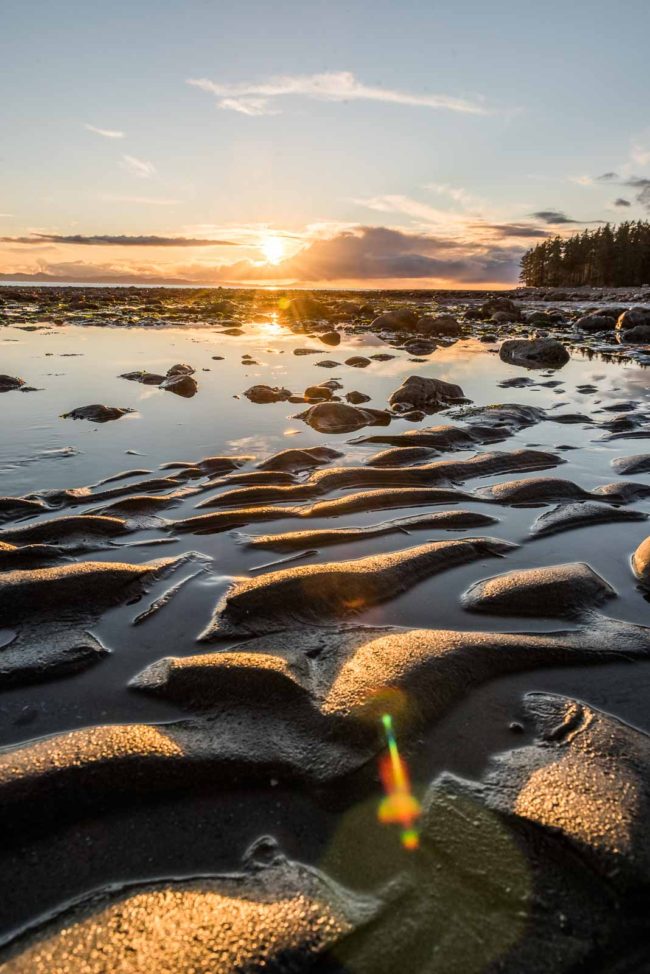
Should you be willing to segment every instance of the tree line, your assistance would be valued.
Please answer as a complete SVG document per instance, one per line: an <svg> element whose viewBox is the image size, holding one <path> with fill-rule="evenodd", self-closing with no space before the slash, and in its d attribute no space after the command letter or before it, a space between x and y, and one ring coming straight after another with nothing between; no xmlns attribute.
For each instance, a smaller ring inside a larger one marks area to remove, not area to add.
<svg viewBox="0 0 650 974"><path fill-rule="evenodd" d="M534 287L591 286L635 286L650 284L650 221L626 221L613 228L610 224L593 229L586 229L567 238L557 236L546 240L529 249L522 257L520 279L525 285Z"/></svg>

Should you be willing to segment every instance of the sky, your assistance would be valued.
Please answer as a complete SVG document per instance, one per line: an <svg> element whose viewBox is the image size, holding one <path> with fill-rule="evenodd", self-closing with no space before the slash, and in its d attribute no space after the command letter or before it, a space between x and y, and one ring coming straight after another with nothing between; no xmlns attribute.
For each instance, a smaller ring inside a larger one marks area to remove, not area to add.
<svg viewBox="0 0 650 974"><path fill-rule="evenodd" d="M247 0L0 0L0 280L322 287L505 287L517 282L521 253L549 235L650 216L650 113L647 96L650 7L646 0L535 0Z"/></svg>

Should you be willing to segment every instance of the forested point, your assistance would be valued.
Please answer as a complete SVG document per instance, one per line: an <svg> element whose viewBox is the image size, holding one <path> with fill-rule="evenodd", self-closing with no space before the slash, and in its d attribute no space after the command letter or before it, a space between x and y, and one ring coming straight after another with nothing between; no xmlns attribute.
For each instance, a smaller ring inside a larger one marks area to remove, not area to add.
<svg viewBox="0 0 650 974"><path fill-rule="evenodd" d="M567 238L557 236L546 240L531 248L522 256L520 279L525 285L533 287L548 286L605 286L620 287L650 284L650 221L626 221L615 227L607 224L596 229L587 229Z"/></svg>

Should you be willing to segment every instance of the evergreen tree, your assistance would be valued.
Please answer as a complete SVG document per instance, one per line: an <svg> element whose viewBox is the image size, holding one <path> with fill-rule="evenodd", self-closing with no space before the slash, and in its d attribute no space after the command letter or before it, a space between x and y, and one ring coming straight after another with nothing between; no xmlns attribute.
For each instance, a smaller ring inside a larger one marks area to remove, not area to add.
<svg viewBox="0 0 650 974"><path fill-rule="evenodd" d="M626 221L615 227L608 224L592 230L586 229L567 238L556 237L546 239L530 249L522 256L520 279L525 285L535 287L557 287L600 286L623 287L650 284L650 221Z"/></svg>

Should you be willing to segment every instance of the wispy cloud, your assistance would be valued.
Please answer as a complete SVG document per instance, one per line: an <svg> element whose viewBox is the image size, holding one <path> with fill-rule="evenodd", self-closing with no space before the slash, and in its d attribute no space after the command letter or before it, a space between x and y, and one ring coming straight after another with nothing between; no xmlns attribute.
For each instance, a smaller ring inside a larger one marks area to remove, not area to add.
<svg viewBox="0 0 650 974"><path fill-rule="evenodd" d="M329 102L344 102L362 100L433 109L444 109L457 112L484 115L489 112L479 99L473 101L444 94L420 94L365 84L350 71L342 71L305 75L288 75L276 76L262 82L219 83L206 79L188 79L187 83L216 96L220 108L253 116L258 115L276 114L280 111L275 99L291 96L300 96Z"/></svg>
<svg viewBox="0 0 650 974"><path fill-rule="evenodd" d="M620 184L638 191L635 197L636 202L643 206L650 213L650 178L632 176Z"/></svg>
<svg viewBox="0 0 650 974"><path fill-rule="evenodd" d="M483 205L482 201L472 195L461 187L452 186L448 184L431 182L431 183L424 184L424 188L443 196L446 196L464 208L479 207Z"/></svg>
<svg viewBox="0 0 650 974"><path fill-rule="evenodd" d="M85 124L83 128L93 133L109 139L122 139L126 136L123 131L106 129L94 126L90 124Z"/></svg>
<svg viewBox="0 0 650 974"><path fill-rule="evenodd" d="M622 207L624 208L629 207L632 205L630 201L624 198L620 197L615 200L613 205L617 207Z"/></svg>
<svg viewBox="0 0 650 974"><path fill-rule="evenodd" d="M567 216L564 212L555 210L541 210L533 213L532 216L537 219L547 224L556 225L577 224L581 222Z"/></svg>
<svg viewBox="0 0 650 974"><path fill-rule="evenodd" d="M174 206L179 205L182 201L178 199L124 195L104 194L98 194L97 199L107 202L115 202L142 205L165 206Z"/></svg>
<svg viewBox="0 0 650 974"><path fill-rule="evenodd" d="M152 163L124 153L119 164L122 169L140 178L150 178L156 174L155 166Z"/></svg>
<svg viewBox="0 0 650 974"><path fill-rule="evenodd" d="M53 244L99 246L171 247L200 247L223 246L238 246L238 244L229 240L204 238L178 237L167 237L152 235L83 235L79 234L69 235L35 233L28 236L0 237L0 242L18 244Z"/></svg>

